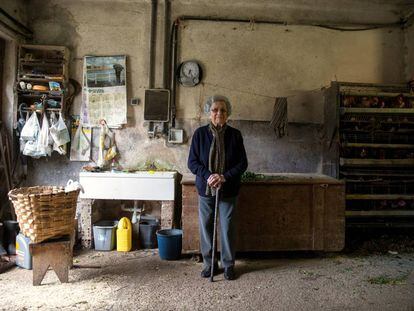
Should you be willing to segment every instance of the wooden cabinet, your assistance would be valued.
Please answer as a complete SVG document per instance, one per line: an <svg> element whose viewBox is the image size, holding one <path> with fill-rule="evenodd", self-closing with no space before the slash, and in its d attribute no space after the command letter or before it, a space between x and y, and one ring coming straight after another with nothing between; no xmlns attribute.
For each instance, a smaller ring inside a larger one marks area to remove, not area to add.
<svg viewBox="0 0 414 311"><path fill-rule="evenodd" d="M413 226L414 208L414 96L406 85L389 85L342 83L333 83L325 112L325 122L327 126L326 137L330 138L325 147L325 159L324 163L325 173L344 180L346 184L346 210L347 224L351 226Z"/></svg>
<svg viewBox="0 0 414 311"><path fill-rule="evenodd" d="M237 209L237 251L283 251L304 250L327 251L339 251L344 247L345 229L344 210L345 206L344 195L344 183L328 176L304 174L288 174L286 175L278 175L273 179L243 183L240 192ZM185 178L182 183L182 217L183 239L183 252L199 253L198 197L193 178Z"/></svg>
<svg viewBox="0 0 414 311"><path fill-rule="evenodd" d="M20 111L24 112L31 111L35 111L39 113L46 111L65 112L65 100L68 89L68 73L69 51L66 47L62 46L28 45L22 45L19 47L18 60L18 68L16 85L15 89L17 102Z"/></svg>

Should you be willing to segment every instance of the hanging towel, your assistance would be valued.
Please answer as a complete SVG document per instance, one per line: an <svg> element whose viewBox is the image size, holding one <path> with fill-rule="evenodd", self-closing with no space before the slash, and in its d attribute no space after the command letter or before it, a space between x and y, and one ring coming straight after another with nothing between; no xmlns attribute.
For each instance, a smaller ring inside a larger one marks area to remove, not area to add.
<svg viewBox="0 0 414 311"><path fill-rule="evenodd" d="M277 97L275 101L272 118L270 122L270 124L274 130L277 136L280 138L286 135L287 135L287 98L285 97Z"/></svg>

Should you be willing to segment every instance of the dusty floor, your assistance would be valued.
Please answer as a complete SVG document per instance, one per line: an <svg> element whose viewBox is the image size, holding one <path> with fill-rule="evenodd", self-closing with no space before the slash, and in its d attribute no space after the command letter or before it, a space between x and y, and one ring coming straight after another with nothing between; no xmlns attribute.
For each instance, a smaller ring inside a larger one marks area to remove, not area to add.
<svg viewBox="0 0 414 311"><path fill-rule="evenodd" d="M24 269L14 268L0 275L0 310L35 310L39 309L80 310L94 309L113 310L394 310L414 310L414 252L402 253L393 251L380 253L303 254L278 254L277 257L257 255L237 260L238 279L232 282L224 280L222 273L216 277L214 284L200 277L201 264L188 257L177 261L161 261L156 251L148 250L142 250L129 253L83 251L75 257L75 264L81 267L70 270L70 283L61 285L53 271L48 272L41 286L32 287L32 272Z"/></svg>

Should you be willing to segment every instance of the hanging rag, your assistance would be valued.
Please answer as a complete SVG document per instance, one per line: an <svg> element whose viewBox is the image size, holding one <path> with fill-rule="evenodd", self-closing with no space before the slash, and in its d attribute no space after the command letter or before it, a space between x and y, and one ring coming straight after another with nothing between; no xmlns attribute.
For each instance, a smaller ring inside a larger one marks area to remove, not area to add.
<svg viewBox="0 0 414 311"><path fill-rule="evenodd" d="M270 122L270 124L274 130L277 136L280 138L286 135L287 135L287 98L285 97L277 97L275 101L272 118Z"/></svg>
<svg viewBox="0 0 414 311"><path fill-rule="evenodd" d="M118 154L115 142L115 135L109 128L105 120L101 120L100 125L100 134L99 145L98 160L97 165L102 168L102 167L106 166L109 162L111 160ZM109 144L107 149L105 146L105 140L108 136L109 140Z"/></svg>
<svg viewBox="0 0 414 311"><path fill-rule="evenodd" d="M79 161L81 160L86 161L90 160L90 156L91 142L85 131L89 131L90 134L90 130L87 129L83 127L82 123L80 122L77 128L75 133L72 138L72 140L70 152L70 160L73 161Z"/></svg>
<svg viewBox="0 0 414 311"><path fill-rule="evenodd" d="M225 155L224 136L227 125L225 124L222 126L214 126L211 122L209 125L209 129L213 135L213 139L212 143L210 147L209 156L209 172L216 173L221 175L224 173L225 165ZM216 189L212 188L207 184L206 191L206 195L216 195Z"/></svg>

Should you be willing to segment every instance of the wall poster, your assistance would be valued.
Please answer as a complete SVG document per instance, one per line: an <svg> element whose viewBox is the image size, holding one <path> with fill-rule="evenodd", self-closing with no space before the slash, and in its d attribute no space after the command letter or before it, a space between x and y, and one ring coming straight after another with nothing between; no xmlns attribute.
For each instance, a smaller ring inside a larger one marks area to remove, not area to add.
<svg viewBox="0 0 414 311"><path fill-rule="evenodd" d="M82 126L98 127L100 119L105 119L109 127L119 127L127 122L127 103L126 80L126 56L85 56L83 67L83 89L81 114Z"/></svg>

